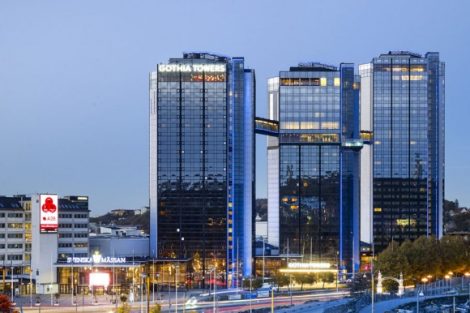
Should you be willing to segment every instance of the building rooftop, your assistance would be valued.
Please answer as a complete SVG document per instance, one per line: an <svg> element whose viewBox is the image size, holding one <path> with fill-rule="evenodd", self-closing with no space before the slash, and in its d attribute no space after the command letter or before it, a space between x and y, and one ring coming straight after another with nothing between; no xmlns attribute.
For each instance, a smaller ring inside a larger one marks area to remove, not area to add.
<svg viewBox="0 0 470 313"><path fill-rule="evenodd" d="M12 197L0 196L0 210L6 210L4 209L15 210L22 210L22 207L20 203L16 197Z"/></svg>
<svg viewBox="0 0 470 313"><path fill-rule="evenodd" d="M181 58L171 58L169 59L169 63L183 64L192 63L218 63L222 62L227 63L230 59L230 57L218 54L211 53L207 52L183 52L183 57Z"/></svg>
<svg viewBox="0 0 470 313"><path fill-rule="evenodd" d="M420 54L408 51L389 51L388 53L382 54L379 56L382 57L399 56L415 58L421 58L422 56Z"/></svg>
<svg viewBox="0 0 470 313"><path fill-rule="evenodd" d="M85 206L81 204L73 202L67 199L61 198L60 197L58 201L59 203L59 211L83 211L88 212L88 205Z"/></svg>
<svg viewBox="0 0 470 313"><path fill-rule="evenodd" d="M325 64L317 62L302 62L297 65L299 66L290 67L290 71L337 71L337 67L332 65Z"/></svg>

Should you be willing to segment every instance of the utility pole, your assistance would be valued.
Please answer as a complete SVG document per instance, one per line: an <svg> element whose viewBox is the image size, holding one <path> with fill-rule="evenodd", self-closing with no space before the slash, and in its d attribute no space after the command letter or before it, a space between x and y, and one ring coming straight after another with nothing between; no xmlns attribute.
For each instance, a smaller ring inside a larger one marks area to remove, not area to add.
<svg viewBox="0 0 470 313"><path fill-rule="evenodd" d="M155 303L155 265L154 250L152 253L152 303Z"/></svg>
<svg viewBox="0 0 470 313"><path fill-rule="evenodd" d="M179 264L176 264L175 267L175 313L177 313L178 309L178 280Z"/></svg>
<svg viewBox="0 0 470 313"><path fill-rule="evenodd" d="M263 249L262 262L263 262L262 266L262 270L263 284L264 286L265 278L265 239L263 236Z"/></svg>
<svg viewBox="0 0 470 313"><path fill-rule="evenodd" d="M213 302L213 313L216 313L216 267L214 265L214 279L213 283L214 281L214 285Z"/></svg>
<svg viewBox="0 0 470 313"><path fill-rule="evenodd" d="M271 286L271 313L274 313L274 288L275 287Z"/></svg>

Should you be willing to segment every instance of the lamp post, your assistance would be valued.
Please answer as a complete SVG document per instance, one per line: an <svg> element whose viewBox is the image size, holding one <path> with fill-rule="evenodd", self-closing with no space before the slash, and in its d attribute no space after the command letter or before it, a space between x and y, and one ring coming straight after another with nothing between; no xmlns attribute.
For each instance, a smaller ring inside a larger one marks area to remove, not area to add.
<svg viewBox="0 0 470 313"><path fill-rule="evenodd" d="M419 289L417 291L416 306L417 309L416 312L419 313L419 297L420 297L424 296L423 292Z"/></svg>
<svg viewBox="0 0 470 313"><path fill-rule="evenodd" d="M451 280L450 274L449 276L448 274L444 276L446 283L446 287L450 288L450 278Z"/></svg>
<svg viewBox="0 0 470 313"><path fill-rule="evenodd" d="M262 262L263 262L262 265L262 269L263 285L265 281L265 239L266 238L262 237L263 242L263 246L262 249L263 247Z"/></svg>
<svg viewBox="0 0 470 313"><path fill-rule="evenodd" d="M249 305L250 309L250 313L252 313L252 277L250 274L250 300Z"/></svg>
<svg viewBox="0 0 470 313"><path fill-rule="evenodd" d="M470 303L470 280L468 283L468 300ZM470 279L470 272L467 272L463 275L468 279Z"/></svg>
<svg viewBox="0 0 470 313"><path fill-rule="evenodd" d="M14 269L12 262L14 260L11 260L11 302L14 303L14 285L13 281Z"/></svg>
<svg viewBox="0 0 470 313"><path fill-rule="evenodd" d="M33 306L32 297L32 269L30 264L30 279L29 283L30 291L30 304L31 308Z"/></svg>
<svg viewBox="0 0 470 313"><path fill-rule="evenodd" d="M289 273L289 286L290 300L290 304L292 307L293 303L292 290L292 275L293 274Z"/></svg>
<svg viewBox="0 0 470 313"><path fill-rule="evenodd" d="M141 273L140 276L140 285L141 289L140 298L140 312L143 313L143 292L144 284L144 280L146 276L144 273Z"/></svg>
<svg viewBox="0 0 470 313"><path fill-rule="evenodd" d="M214 272L213 285L214 290L213 295L213 313L216 313L216 266L214 266L210 273L213 271Z"/></svg>
<svg viewBox="0 0 470 313"><path fill-rule="evenodd" d="M155 260L154 249L152 252L152 303L155 303Z"/></svg>
<svg viewBox="0 0 470 313"><path fill-rule="evenodd" d="M274 313L274 287L275 286L271 285L271 313Z"/></svg>
<svg viewBox="0 0 470 313"><path fill-rule="evenodd" d="M175 267L175 313L177 313L178 309L178 280L179 264L176 264Z"/></svg>
<svg viewBox="0 0 470 313"><path fill-rule="evenodd" d="M428 282L428 278L426 277L425 277L421 279L421 281L423 284L423 290L425 291L427 290L426 286L427 288L426 283Z"/></svg>

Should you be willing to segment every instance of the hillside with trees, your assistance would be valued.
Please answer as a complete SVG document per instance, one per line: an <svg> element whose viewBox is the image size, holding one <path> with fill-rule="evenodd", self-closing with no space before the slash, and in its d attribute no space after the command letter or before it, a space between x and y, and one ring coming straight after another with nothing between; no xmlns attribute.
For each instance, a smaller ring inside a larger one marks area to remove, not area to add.
<svg viewBox="0 0 470 313"><path fill-rule="evenodd" d="M470 209L466 207L461 207L458 200L453 201L445 200L444 203L444 232L447 233L470 232Z"/></svg>
<svg viewBox="0 0 470 313"><path fill-rule="evenodd" d="M98 225L107 225L130 226L135 226L140 229L141 229L147 234L149 234L150 229L150 212L148 211L142 214L135 214L133 210L126 210L121 214L117 214L110 212L98 217L90 217L90 222Z"/></svg>

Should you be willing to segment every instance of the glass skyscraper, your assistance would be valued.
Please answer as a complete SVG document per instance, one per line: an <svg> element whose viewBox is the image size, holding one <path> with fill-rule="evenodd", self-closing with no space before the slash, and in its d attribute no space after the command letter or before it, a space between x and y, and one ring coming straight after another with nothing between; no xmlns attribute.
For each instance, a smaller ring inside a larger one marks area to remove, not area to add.
<svg viewBox="0 0 470 313"><path fill-rule="evenodd" d="M281 71L278 76L268 81L268 105L269 119L279 121L279 137L268 137L268 243L279 247L280 254L300 257L306 260L336 264L342 269L354 270L358 268L359 255L359 151L362 146L359 131L359 88L353 64L341 64L339 68L318 63L302 63L285 71Z"/></svg>
<svg viewBox="0 0 470 313"><path fill-rule="evenodd" d="M372 149L364 150L361 159L362 174L361 179L361 236L364 241L370 243L373 237L376 252L381 251L393 240L401 242L407 239L413 240L422 235L442 236L442 225L444 190L444 99L445 65L439 59L439 53L430 52L424 56L406 51L398 51L380 55L373 59L371 63L359 66L361 78L361 129L373 132L374 144Z"/></svg>
<svg viewBox="0 0 470 313"><path fill-rule="evenodd" d="M206 53L184 53L182 58L171 58L167 64L160 64L150 75L150 199L151 220L150 249L153 257L163 260L177 260L187 262L186 274L193 280L193 284L201 286L207 284L210 274L215 267L217 280L231 286L236 286L238 277L252 275L252 237L254 229L253 216L255 171L254 154L255 70L245 68L244 58L232 58Z"/></svg>

